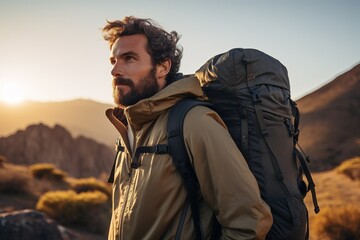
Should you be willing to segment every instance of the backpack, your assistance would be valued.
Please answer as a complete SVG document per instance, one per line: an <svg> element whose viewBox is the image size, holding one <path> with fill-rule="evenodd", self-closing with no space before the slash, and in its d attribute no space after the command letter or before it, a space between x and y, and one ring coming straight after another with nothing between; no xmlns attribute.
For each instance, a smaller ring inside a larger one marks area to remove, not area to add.
<svg viewBox="0 0 360 240"><path fill-rule="evenodd" d="M204 102L192 98L182 100L172 107L169 113L168 126L168 148L178 171L181 175L188 193L188 197L196 232L197 239L203 239L199 219L197 179L187 154L183 136L183 122L187 112L192 108L199 105L204 105L216 111L224 121L234 141L244 156L259 185L262 198L270 206L273 218L273 224L265 239L269 240L274 239L292 240L309 239L308 213L303 200L307 192L311 191L316 214L320 211L315 194L315 186L306 163L311 159L304 154L298 143L299 131L299 112L294 101L290 97L290 87L287 70L278 60L258 50L237 48L222 54L217 55L204 64L195 74L199 80L203 90L208 99ZM218 223L214 234L219 238L221 234L221 227ZM307 178L307 184L303 179L303 174Z"/></svg>

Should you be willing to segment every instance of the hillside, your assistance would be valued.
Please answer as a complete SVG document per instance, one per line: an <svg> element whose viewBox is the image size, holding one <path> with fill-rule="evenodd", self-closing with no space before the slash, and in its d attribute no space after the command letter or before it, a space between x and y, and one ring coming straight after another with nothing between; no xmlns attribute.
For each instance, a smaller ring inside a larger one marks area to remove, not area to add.
<svg viewBox="0 0 360 240"><path fill-rule="evenodd" d="M12 163L26 165L30 165L36 163L50 163L54 164L59 168L67 172L74 177L88 177L92 176L97 177L108 174L111 169L115 153L111 148L106 145L97 142L89 138L81 136L74 138L63 126L56 125L52 128L43 124L29 126L24 130L18 130L15 134L5 137L0 137L0 155L4 155Z"/></svg>
<svg viewBox="0 0 360 240"><path fill-rule="evenodd" d="M360 155L360 130L359 126L360 120L360 64L341 75L329 83L308 95L300 99L297 103L301 113L300 128L300 143L313 160L310 166L313 170L321 171L330 169L338 165L344 159Z"/></svg>
<svg viewBox="0 0 360 240"><path fill-rule="evenodd" d="M323 240L340 239L338 238L328 238L325 236L320 236L319 232L325 220L332 222L336 222L337 213L343 209L351 206L359 209L360 197L360 179L359 156L357 159L357 165L353 164L353 171L358 178L352 179L346 174L341 173L338 168L336 169L313 174L313 176L316 186L318 200L321 210L319 214L315 215L313 210L313 206L310 193L309 192L305 200L309 212L310 220L310 239L315 240ZM11 213L16 210L29 209L35 209L38 199L45 193L49 191L66 190L70 189L73 183L81 179L66 178L62 181L52 181L45 179L37 179L32 176L29 168L6 163L0 166L0 173L2 177L0 180L0 221L1 219L1 213ZM91 233L88 229L86 231L78 227L68 225L75 234L84 237L79 239L94 240L106 239L107 222L103 227L103 235ZM107 211L102 211L99 217L109 220L109 216ZM334 214L329 216L325 215L329 210ZM110 200L106 205L110 208L111 205ZM360 217L357 218L359 222L354 224L360 224ZM345 215L345 218L350 218L350 215ZM350 162L350 159L342 165ZM350 169L348 164L346 169ZM110 184L107 189L111 189ZM69 238L73 240L79 238ZM351 240L357 238L347 238ZM88 227L92 225L87 224Z"/></svg>
<svg viewBox="0 0 360 240"><path fill-rule="evenodd" d="M0 102L0 114L1 118L0 131L0 136L7 136L14 133L18 130L24 129L29 125L42 123L51 126L58 124L69 130L74 137L81 135L92 138L107 145L113 145L117 136L115 128L110 124L105 115L105 110L113 106L89 100L72 100L74 101L56 102L26 102L17 106L11 106Z"/></svg>

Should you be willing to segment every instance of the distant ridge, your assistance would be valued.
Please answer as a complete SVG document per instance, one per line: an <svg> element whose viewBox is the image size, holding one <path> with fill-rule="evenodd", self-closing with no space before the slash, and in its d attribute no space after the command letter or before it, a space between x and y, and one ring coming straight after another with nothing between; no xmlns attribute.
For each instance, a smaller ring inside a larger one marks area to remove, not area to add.
<svg viewBox="0 0 360 240"><path fill-rule="evenodd" d="M312 169L320 171L330 169L339 164L344 160L356 156L360 156L360 63L350 70L344 73L329 83L297 101L301 113L300 128L300 142L302 146L313 159L313 161L310 165Z"/></svg>
<svg viewBox="0 0 360 240"><path fill-rule="evenodd" d="M112 145L118 135L115 128L110 124L105 115L106 109L114 106L89 100L79 99L75 100L62 102L26 102L18 106L9 106L0 102L0 122L0 136L7 136L14 133L18 130L23 129L32 124L37 124L42 123L51 126L59 124L69 130L73 136L78 136L80 135L92 138L100 142L108 145Z"/></svg>

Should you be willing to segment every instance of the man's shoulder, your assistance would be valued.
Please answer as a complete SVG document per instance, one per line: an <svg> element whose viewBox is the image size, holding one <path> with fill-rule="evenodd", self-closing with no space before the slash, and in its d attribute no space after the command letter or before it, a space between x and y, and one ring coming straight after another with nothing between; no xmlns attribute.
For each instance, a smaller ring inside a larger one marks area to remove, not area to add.
<svg viewBox="0 0 360 240"><path fill-rule="evenodd" d="M211 105L205 102L197 101L197 103L194 103L190 110L188 111L184 117L184 127L188 127L192 129L198 128L202 129L206 128L211 127L214 122L214 120L219 124L225 128L227 127L219 115L214 109Z"/></svg>

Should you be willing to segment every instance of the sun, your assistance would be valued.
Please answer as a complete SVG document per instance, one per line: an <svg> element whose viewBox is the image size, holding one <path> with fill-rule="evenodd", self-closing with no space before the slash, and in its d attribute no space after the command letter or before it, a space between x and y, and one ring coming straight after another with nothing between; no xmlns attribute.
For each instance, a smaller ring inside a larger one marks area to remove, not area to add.
<svg viewBox="0 0 360 240"><path fill-rule="evenodd" d="M12 82L6 82L2 84L1 83L0 96L0 100L8 104L13 105L17 105L21 103L25 100L24 97L24 92L20 86L19 84Z"/></svg>

